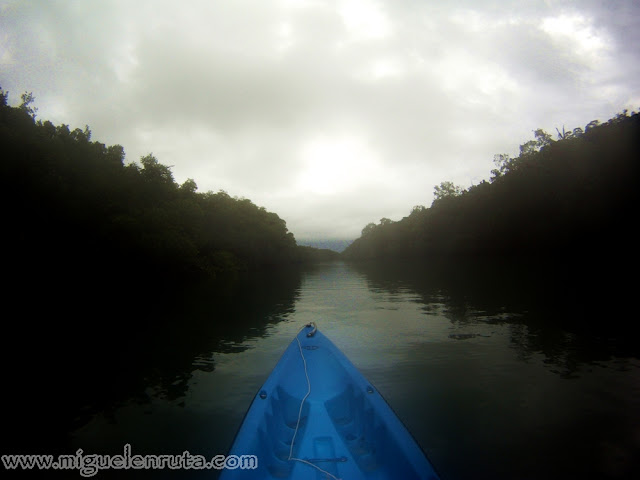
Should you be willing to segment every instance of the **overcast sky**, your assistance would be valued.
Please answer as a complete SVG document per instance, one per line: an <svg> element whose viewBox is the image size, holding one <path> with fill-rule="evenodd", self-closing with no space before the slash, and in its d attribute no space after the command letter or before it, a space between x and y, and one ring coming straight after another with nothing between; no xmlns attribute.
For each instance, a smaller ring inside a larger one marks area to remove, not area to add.
<svg viewBox="0 0 640 480"><path fill-rule="evenodd" d="M192 177L201 192L225 190L232 196L246 197L282 217L298 240L358 237L365 224L387 217L396 221L409 214L413 205L431 205L434 185L449 179L465 188L489 177L494 153L517 154L519 145L533 138L533 130L583 127L592 119L607 120L623 109L640 107L640 4L637 0L468 0L342 0L62 1L0 1L0 84L17 106L21 92L33 92L40 119L82 128L88 123L96 141L124 146L128 163L152 152L164 165L171 165L177 183Z"/></svg>

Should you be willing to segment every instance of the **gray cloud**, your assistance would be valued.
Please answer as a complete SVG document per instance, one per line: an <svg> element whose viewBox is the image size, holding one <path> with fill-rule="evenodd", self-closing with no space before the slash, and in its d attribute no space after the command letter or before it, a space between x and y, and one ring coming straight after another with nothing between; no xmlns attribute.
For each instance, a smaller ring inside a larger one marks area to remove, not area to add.
<svg viewBox="0 0 640 480"><path fill-rule="evenodd" d="M33 91L42 118L81 127L89 123L97 140L124 145L129 162L151 152L171 167L178 182L192 177L202 190L226 189L232 195L245 196L279 214L299 239L357 236L364 225L385 216L398 220L417 204L430 205L434 185L448 179L466 186L488 177L494 152L517 154L518 145L531 138L533 129L582 126L594 119L606 120L624 107L638 107L640 100L638 51L640 8L633 0L609 2L540 0L437 2L354 0L285 0L274 2L244 0L231 2L192 1L180 4L152 1L128 2L0 2L0 84L16 99L22 91Z"/></svg>

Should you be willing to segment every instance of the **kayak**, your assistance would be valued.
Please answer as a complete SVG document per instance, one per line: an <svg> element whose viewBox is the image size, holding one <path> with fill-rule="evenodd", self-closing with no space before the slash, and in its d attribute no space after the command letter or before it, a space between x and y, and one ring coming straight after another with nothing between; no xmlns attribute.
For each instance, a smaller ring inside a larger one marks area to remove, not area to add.
<svg viewBox="0 0 640 480"><path fill-rule="evenodd" d="M342 479L346 480L367 479L439 479L434 468L414 439L380 394L337 347L311 323L303 327L285 351L270 375L253 400L240 427L227 457L220 479L224 480L245 479Z"/></svg>

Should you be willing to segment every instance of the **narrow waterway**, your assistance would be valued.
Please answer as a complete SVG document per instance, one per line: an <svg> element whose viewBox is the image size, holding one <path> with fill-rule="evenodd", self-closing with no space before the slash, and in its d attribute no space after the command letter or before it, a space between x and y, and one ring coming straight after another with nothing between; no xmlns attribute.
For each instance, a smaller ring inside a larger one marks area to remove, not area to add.
<svg viewBox="0 0 640 480"><path fill-rule="evenodd" d="M640 473L640 359L604 335L599 336L562 327L552 319L569 313L549 312L535 302L535 296L518 296L485 278L472 288L468 283L441 282L425 273L359 269L337 261L309 268L285 294L255 285L256 292L246 292L237 310L225 309L224 322L249 326L237 334L222 337L212 334L209 343L202 329L198 330L198 351L174 350L170 338L156 350L160 365L171 365L173 356L180 356L180 368L145 376L139 389L122 395L120 400L86 418L73 433L73 449L102 454L122 452L123 445L130 444L135 454L180 454L185 451L209 457L226 452L252 398L298 330L312 320L378 388L424 450L444 479L603 478L634 478ZM148 472L152 478L211 478L212 471L164 471ZM261 302L253 309L249 305L258 296ZM104 471L95 478L106 478L109 472Z"/></svg>

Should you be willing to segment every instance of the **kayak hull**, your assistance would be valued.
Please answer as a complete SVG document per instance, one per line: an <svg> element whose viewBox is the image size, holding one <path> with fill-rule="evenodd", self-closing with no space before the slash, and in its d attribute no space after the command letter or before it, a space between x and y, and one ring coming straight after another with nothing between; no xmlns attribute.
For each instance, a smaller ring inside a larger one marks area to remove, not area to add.
<svg viewBox="0 0 640 480"><path fill-rule="evenodd" d="M312 324L302 329L285 351L275 368L255 397L239 430L229 454L241 458L248 455L255 456L256 461L223 470L220 478L224 480L241 479L378 479L394 478L411 479L438 479L437 474L416 442L379 393L336 346Z"/></svg>

